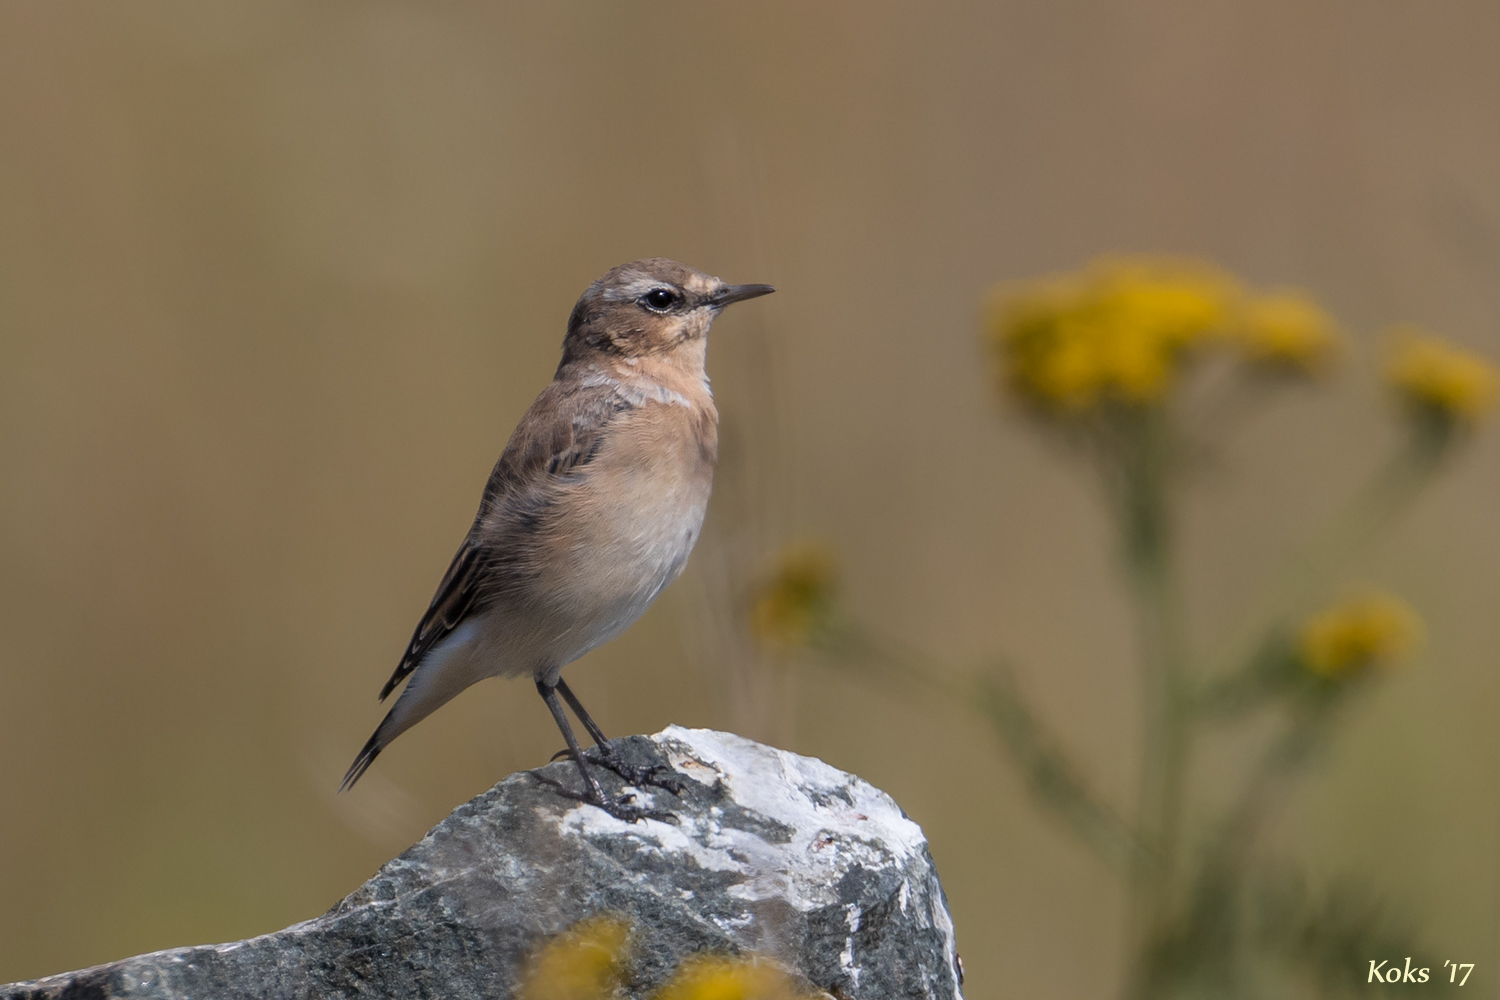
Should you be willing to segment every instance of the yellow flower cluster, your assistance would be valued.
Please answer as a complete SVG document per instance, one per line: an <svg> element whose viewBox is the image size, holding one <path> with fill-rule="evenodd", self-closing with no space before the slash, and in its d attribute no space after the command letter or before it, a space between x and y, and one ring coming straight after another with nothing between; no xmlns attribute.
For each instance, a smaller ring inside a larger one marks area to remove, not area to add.
<svg viewBox="0 0 1500 1000"><path fill-rule="evenodd" d="M655 994L653 1000L803 1000L810 995L800 988L784 970L768 961L717 956L706 956L684 962L675 973L671 981Z"/></svg>
<svg viewBox="0 0 1500 1000"><path fill-rule="evenodd" d="M1184 353L1224 326L1234 297L1233 281L1217 272L1191 263L1134 258L1103 260L1081 274L1054 277L998 297L990 322L991 337L1001 362L1001 377L1026 400L1045 410L1078 413L1109 401L1142 404L1158 401L1171 386Z"/></svg>
<svg viewBox="0 0 1500 1000"><path fill-rule="evenodd" d="M612 1000L622 997L630 931L628 922L609 915L586 919L541 945L532 955L517 997L521 1000ZM653 994L652 1000L808 1000L809 995L779 966L764 959L706 955L684 960L667 983Z"/></svg>
<svg viewBox="0 0 1500 1000"><path fill-rule="evenodd" d="M987 325L1002 381L1040 412L1057 415L1084 414L1110 402L1141 407L1164 401L1196 349L1209 344L1236 347L1247 361L1262 368L1304 375L1323 369L1335 356L1342 340L1334 323L1311 299L1297 292L1280 292L1264 296L1248 296L1233 277L1205 263L1188 259L1126 257L1101 260L1080 273L1052 277L1016 288L1002 289L995 298Z"/></svg>
<svg viewBox="0 0 1500 1000"><path fill-rule="evenodd" d="M1247 360L1265 367L1296 373L1317 374L1330 366L1342 348L1342 339L1335 323L1319 305L1305 294L1294 291L1281 291L1249 299L1243 306L1236 335Z"/></svg>
<svg viewBox="0 0 1500 1000"><path fill-rule="evenodd" d="M599 916L579 922L567 931L547 941L532 954L522 985L517 995L522 1000L607 1000L617 995L626 954L630 928L628 923L615 917Z"/></svg>
<svg viewBox="0 0 1500 1000"><path fill-rule="evenodd" d="M1395 342L1387 369L1387 380L1405 404L1413 410L1449 423L1472 423L1491 406L1495 397L1497 381L1495 368L1485 360L1415 327L1402 327L1393 331Z"/></svg>
<svg viewBox="0 0 1500 1000"><path fill-rule="evenodd" d="M1310 617L1302 627L1299 652L1304 665L1315 674L1330 679L1355 675L1378 663L1394 661L1408 654L1421 637L1421 620L1408 605L1392 595L1375 592L1354 597Z"/></svg>
<svg viewBox="0 0 1500 1000"><path fill-rule="evenodd" d="M834 556L824 547L812 543L789 546L781 555L773 572L755 595L751 611L751 629L758 642L770 647L793 648L804 645L831 610L837 581L837 570Z"/></svg>

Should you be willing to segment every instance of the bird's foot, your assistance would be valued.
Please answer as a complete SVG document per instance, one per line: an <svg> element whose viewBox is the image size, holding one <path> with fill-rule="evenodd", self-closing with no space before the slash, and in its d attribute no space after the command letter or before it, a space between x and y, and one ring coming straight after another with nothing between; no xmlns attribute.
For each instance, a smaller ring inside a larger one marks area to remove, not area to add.
<svg viewBox="0 0 1500 1000"><path fill-rule="evenodd" d="M607 744L593 746L583 753L586 761L604 768L617 775L628 785L659 788L669 792L675 796L680 796L686 786L684 782L669 766L658 764L632 764ZM553 761L572 757L571 749L563 749L552 756Z"/></svg>
<svg viewBox="0 0 1500 1000"><path fill-rule="evenodd" d="M575 792L559 781L542 774L537 770L531 770L531 774L540 782L550 787L561 797L595 806L616 818L628 822L635 822L645 819L652 819L677 825L681 822L676 815L668 811L651 809L631 803L636 797L634 793L625 793L613 799L608 796L595 796L591 791Z"/></svg>
<svg viewBox="0 0 1500 1000"><path fill-rule="evenodd" d="M585 752L585 756L591 763L595 763L620 777L626 784L641 788L649 787L661 789L679 797L687 786L671 767L659 764L634 764L624 759L623 755L607 745L596 746Z"/></svg>

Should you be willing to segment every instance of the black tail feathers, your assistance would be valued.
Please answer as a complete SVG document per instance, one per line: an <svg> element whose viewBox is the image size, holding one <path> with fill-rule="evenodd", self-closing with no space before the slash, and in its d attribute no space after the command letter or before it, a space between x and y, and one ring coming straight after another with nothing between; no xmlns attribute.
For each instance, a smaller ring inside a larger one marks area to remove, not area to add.
<svg viewBox="0 0 1500 1000"><path fill-rule="evenodd" d="M378 728L371 736L354 760L343 779L337 791L341 793L352 787L372 764L383 748L378 742L380 732Z"/></svg>

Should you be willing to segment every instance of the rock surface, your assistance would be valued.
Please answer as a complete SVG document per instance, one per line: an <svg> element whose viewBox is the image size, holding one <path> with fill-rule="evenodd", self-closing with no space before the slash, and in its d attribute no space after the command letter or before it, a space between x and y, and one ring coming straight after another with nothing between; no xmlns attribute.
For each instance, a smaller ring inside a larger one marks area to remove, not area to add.
<svg viewBox="0 0 1500 1000"><path fill-rule="evenodd" d="M0 986L2 1000L104 1000L114 998L440 997L454 999L514 996L539 945L589 917L609 914L633 927L622 983L623 995L648 998L690 954L769 956L810 985L843 998L960 998L961 993L953 927L923 833L882 791L827 764L723 733L672 727L654 736L619 739L611 745L623 760L662 766L683 779L680 795L656 788L636 790L638 803L670 812L677 822L649 819L630 824L561 794L543 777L576 789L579 776L570 760L514 775L464 805L325 915L278 932L230 944L172 949L37 981ZM607 791L621 791L620 779L600 768Z"/></svg>

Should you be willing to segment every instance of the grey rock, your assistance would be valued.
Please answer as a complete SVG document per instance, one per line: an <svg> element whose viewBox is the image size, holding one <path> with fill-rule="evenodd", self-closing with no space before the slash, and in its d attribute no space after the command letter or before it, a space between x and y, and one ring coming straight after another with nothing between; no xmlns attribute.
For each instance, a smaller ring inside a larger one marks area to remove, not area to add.
<svg viewBox="0 0 1500 1000"><path fill-rule="evenodd" d="M557 792L580 784L571 761L513 775L463 806L327 913L279 932L228 944L172 949L45 979L0 986L2 1000L106 1000L110 998L173 998L442 997L451 1000L513 996L536 947L588 917L610 913L634 928L622 993L647 998L688 956L703 952L769 957L795 973L803 983L845 998L961 998L953 925L922 832L885 793L822 762L723 733L672 727L654 736L624 738L611 745L621 759L679 780L680 793L630 785L638 804L670 812L672 820L625 822ZM621 780L600 768L607 790L622 793Z"/></svg>

